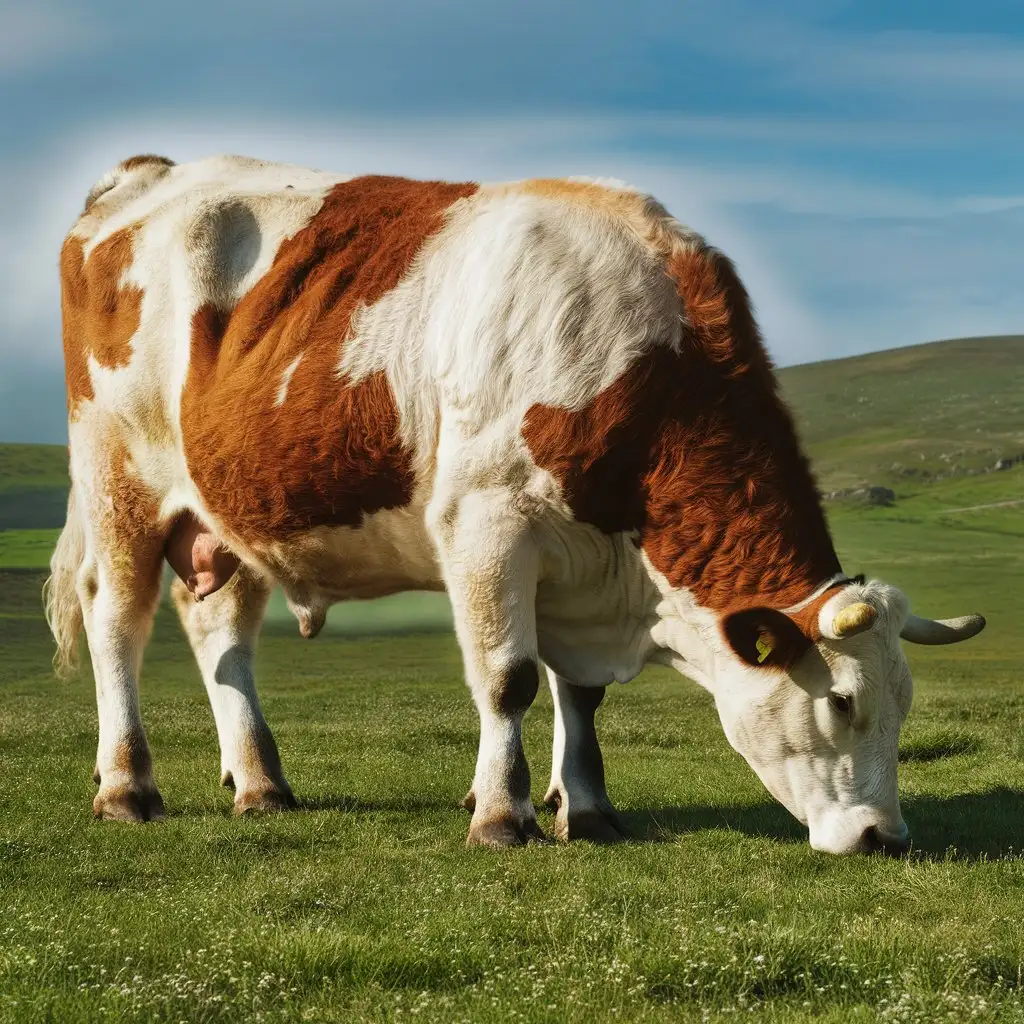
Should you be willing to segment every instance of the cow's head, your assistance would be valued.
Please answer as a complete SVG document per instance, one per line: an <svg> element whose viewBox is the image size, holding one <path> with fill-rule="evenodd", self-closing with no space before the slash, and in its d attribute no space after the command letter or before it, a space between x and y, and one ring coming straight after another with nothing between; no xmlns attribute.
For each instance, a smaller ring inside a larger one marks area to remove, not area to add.
<svg viewBox="0 0 1024 1024"><path fill-rule="evenodd" d="M952 643L971 637L985 626L980 615L936 622L909 614L907 599L897 588L874 581L835 587L794 614L755 606L720 617L715 628L707 618L696 630L669 627L664 635L672 649L669 660L712 692L728 741L747 761L773 796L807 827L813 848L833 853L905 850L909 837L900 809L897 785L898 736L911 704L913 682L899 639L928 644Z"/></svg>

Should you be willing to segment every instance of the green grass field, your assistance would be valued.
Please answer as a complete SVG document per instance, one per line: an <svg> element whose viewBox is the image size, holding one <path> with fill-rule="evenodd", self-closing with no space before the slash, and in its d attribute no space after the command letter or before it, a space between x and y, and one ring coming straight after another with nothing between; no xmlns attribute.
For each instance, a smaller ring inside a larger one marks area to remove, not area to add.
<svg viewBox="0 0 1024 1024"><path fill-rule="evenodd" d="M901 794L915 843L910 857L837 859L810 851L802 828L774 803L722 735L711 701L698 687L661 668L611 692L598 715L610 789L635 839L616 847L542 845L499 853L462 846L470 816L458 808L475 762L476 723L443 598L421 594L336 609L323 636L304 642L283 606L276 605L259 648L261 694L301 809L291 814L233 820L230 793L219 787L216 736L201 682L173 616L162 608L146 662L141 699L169 819L143 827L91 821L96 722L91 678L59 683L49 673L51 645L37 605L53 524L0 535L0 1021L652 1021L753 1019L771 1021L1024 1021L1024 629L1024 503L1024 466L1007 472L930 482L906 477L892 509L833 503L830 514L846 570L881 575L904 587L924 615L985 612L990 625L977 640L953 648L909 648L916 681L915 703L901 743ZM527 746L538 800L550 768L551 704L545 692L527 718Z"/></svg>

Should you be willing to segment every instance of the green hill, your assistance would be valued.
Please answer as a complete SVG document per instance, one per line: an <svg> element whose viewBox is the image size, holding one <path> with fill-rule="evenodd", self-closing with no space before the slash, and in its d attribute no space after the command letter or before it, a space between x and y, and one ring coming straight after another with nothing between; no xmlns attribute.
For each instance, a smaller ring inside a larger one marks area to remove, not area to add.
<svg viewBox="0 0 1024 1024"><path fill-rule="evenodd" d="M990 469L998 459L1024 454L1024 335L946 341L782 369L782 387L796 414L799 427L824 492L876 483L901 491L939 478Z"/></svg>
<svg viewBox="0 0 1024 1024"><path fill-rule="evenodd" d="M0 531L28 529L54 528L62 526L65 518L68 484L67 447L58 445L0 444Z"/></svg>

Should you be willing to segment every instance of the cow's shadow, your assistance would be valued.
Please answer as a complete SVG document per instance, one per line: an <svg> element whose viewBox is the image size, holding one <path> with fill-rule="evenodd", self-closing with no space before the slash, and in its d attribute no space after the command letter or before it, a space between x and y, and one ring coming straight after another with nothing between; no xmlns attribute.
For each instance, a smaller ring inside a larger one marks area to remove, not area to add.
<svg viewBox="0 0 1024 1024"><path fill-rule="evenodd" d="M912 837L910 859L975 861L1024 856L1024 791L1003 786L981 792L967 793L947 797L907 796L900 801ZM766 837L785 843L801 843L807 841L807 831L778 804L767 802L754 805L710 806L666 806L619 812L633 842L669 842L680 836L710 829L732 830L750 836Z"/></svg>
<svg viewBox="0 0 1024 1024"><path fill-rule="evenodd" d="M754 805L683 805L652 807L618 812L630 841L656 843L673 841L680 836L710 830L736 831L747 835L768 837L778 841L793 843L805 841L808 833L781 805L767 802Z"/></svg>

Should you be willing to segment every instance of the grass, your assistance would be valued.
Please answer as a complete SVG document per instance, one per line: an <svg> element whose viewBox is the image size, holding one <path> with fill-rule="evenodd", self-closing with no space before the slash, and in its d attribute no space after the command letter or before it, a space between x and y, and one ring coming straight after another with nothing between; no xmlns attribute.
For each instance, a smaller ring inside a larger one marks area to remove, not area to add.
<svg viewBox="0 0 1024 1024"><path fill-rule="evenodd" d="M950 614L975 608L989 614L990 628L968 646L912 650L917 697L901 746L901 793L916 847L908 860L834 859L810 851L800 826L775 804L723 738L711 701L695 686L659 668L609 695L599 721L611 789L636 840L620 847L537 847L497 854L462 847L469 816L456 807L472 775L477 730L455 643L448 633L372 636L382 622L343 620L314 642L301 642L286 619L272 619L258 652L262 695L302 810L248 821L230 818L230 794L219 788L215 733L200 681L173 617L162 609L147 658L142 701L169 820L133 828L90 821L96 709L89 679L59 684L48 673L49 641L37 610L40 570L6 570L0 576L0 822L0 1019L16 1021L162 1020L499 1021L703 1020L752 1013L761 1021L1023 1021L1024 728L1018 596L1024 592L1024 537L1003 528L965 529L934 511L939 496L926 489L894 509L835 508L833 526L850 568L885 574L905 587L925 613ZM551 707L544 693L529 717L527 743L538 798L550 763ZM438 610L430 595L408 595L413 603L371 612L400 620L417 601ZM1016 486L1019 471L999 475L1003 489Z"/></svg>
<svg viewBox="0 0 1024 1024"><path fill-rule="evenodd" d="M998 458L1024 454L1024 336L966 339L921 345L785 369L779 374L824 490L878 483L899 488L943 474L991 468Z"/></svg>
<svg viewBox="0 0 1024 1024"><path fill-rule="evenodd" d="M659 668L611 694L602 711L601 730L612 793L637 840L621 847L538 847L499 854L462 847L469 816L456 808L472 774L477 732L456 646L448 634L350 638L332 633L309 643L272 626L262 643L258 661L265 705L303 809L293 814L238 821L230 817L230 794L219 788L215 732L200 683L173 618L162 611L147 660L143 707L170 820L146 828L93 823L89 815L96 712L88 679L58 684L48 673L49 639L29 600L42 574L27 572L3 576L0 815L0 1018L15 1021L154 1020L675 1020L753 1010L766 1020L1022 1020L1020 899L1024 893L1024 700L1019 683L1020 658L1003 633L916 662L918 690L901 766L905 814L915 834L915 854L907 860L835 859L810 851L800 827L766 797L755 777L724 741L710 700L698 688ZM528 750L539 796L550 754L551 708L544 694L529 717Z"/></svg>
<svg viewBox="0 0 1024 1024"><path fill-rule="evenodd" d="M990 625L976 641L951 648L910 648L916 699L901 741L901 795L915 847L907 859L836 859L810 851L803 829L773 802L721 733L712 702L699 688L664 669L653 669L606 699L598 718L611 792L635 840L613 848L544 846L497 853L463 847L469 816L457 806L472 776L477 731L444 598L419 594L337 608L324 635L308 643L276 597L258 655L261 695L302 809L292 814L234 820L229 793L219 787L216 735L197 672L172 614L162 607L147 655L141 699L169 820L145 827L93 823L90 814L97 717L90 678L59 684L49 672L50 644L37 599L52 538L45 521L0 536L0 1021L563 1021L756 1019L766 1021L1024 1021L1024 697L1019 598L1024 592L1024 505L1000 504L1024 497L1024 467L1006 472L941 480L902 476L895 507L829 506L846 570L884 576L903 587L922 614L986 613ZM814 395L823 425L813 442L843 471L842 446L855 462L876 442L842 435L842 408ZM526 723L534 796L540 798L550 763L551 703L543 692ZM35 485L59 493L58 450L32 465ZM884 445L861 463L873 475Z"/></svg>
<svg viewBox="0 0 1024 1024"><path fill-rule="evenodd" d="M0 568L23 568L42 569L47 567L59 533L59 529L0 530Z"/></svg>

